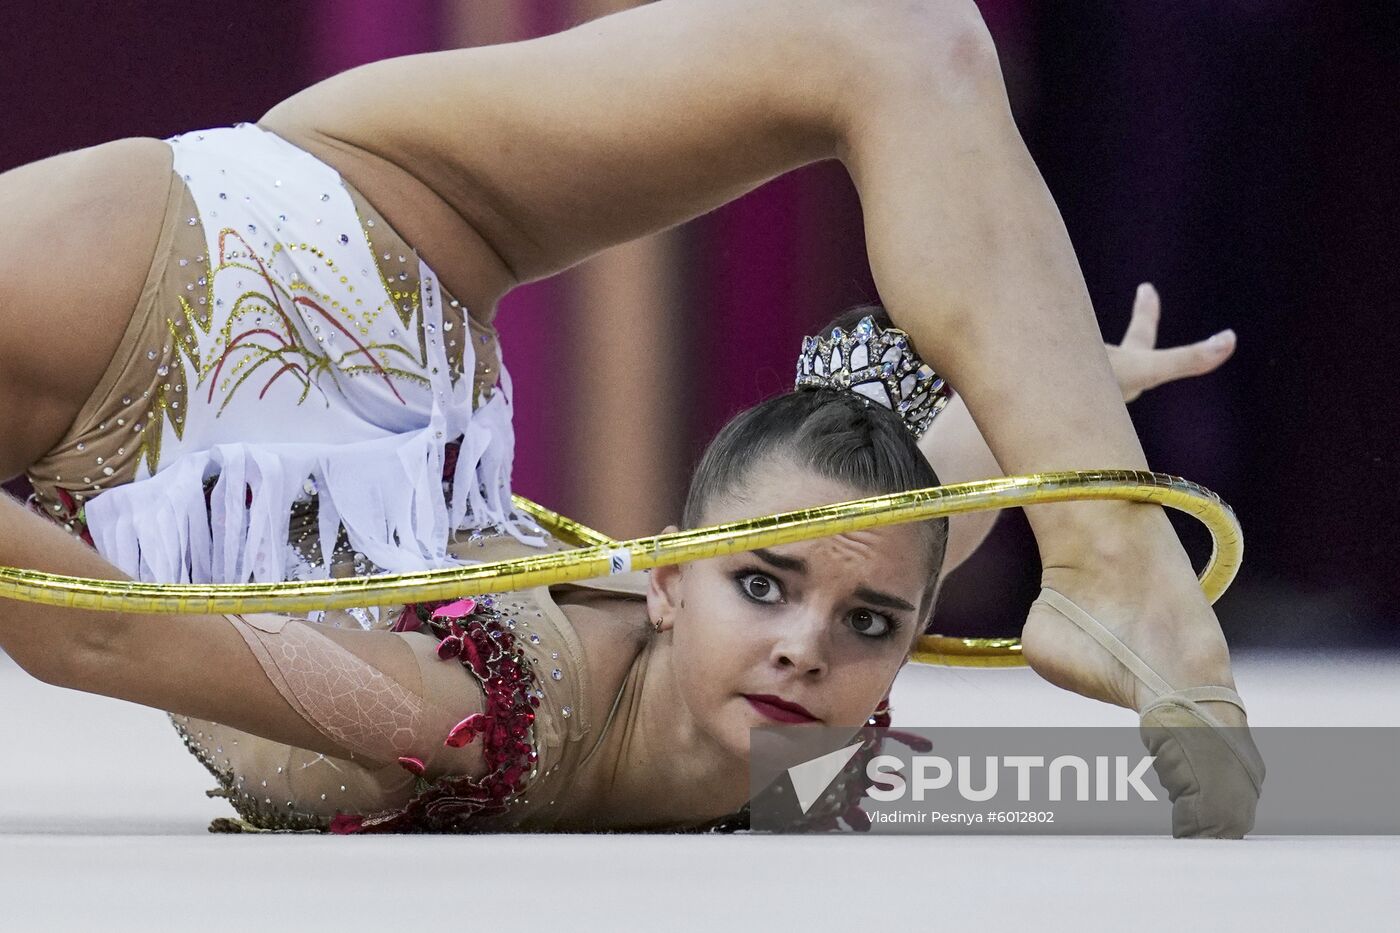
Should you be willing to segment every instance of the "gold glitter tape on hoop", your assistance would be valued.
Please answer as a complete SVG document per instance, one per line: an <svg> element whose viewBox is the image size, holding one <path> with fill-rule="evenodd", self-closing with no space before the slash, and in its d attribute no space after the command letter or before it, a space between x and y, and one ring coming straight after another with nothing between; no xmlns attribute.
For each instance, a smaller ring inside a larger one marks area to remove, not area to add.
<svg viewBox="0 0 1400 933"><path fill-rule="evenodd" d="M1014 637L964 637L927 634L919 639L911 659L916 663L952 667L1010 667L1025 666L1019 639ZM616 546L616 540L517 494L512 497L515 508L559 539L576 547L606 544Z"/></svg>
<svg viewBox="0 0 1400 933"><path fill-rule="evenodd" d="M162 584L80 578L0 566L0 597L77 608L138 612L199 613L294 612L425 601L583 580L610 575L620 549L630 555L631 570L642 570L858 530L963 513L1055 502L1104 499L1153 503L1188 513L1204 523L1214 539L1212 553L1199 581L1211 604L1227 589L1240 568L1243 550L1242 531L1232 509L1211 491L1181 478L1153 472L1115 470L1051 472L1000 478L885 495L616 543L589 529L602 543L573 550L437 570L363 577L262 584ZM917 662L953 666L1010 666L1024 663L1016 639L965 639L929 635L920 639L912 658Z"/></svg>
<svg viewBox="0 0 1400 933"><path fill-rule="evenodd" d="M615 540L589 527L551 510L520 495L512 495L512 501L516 510L530 517L534 522L547 530L555 537L566 543L578 546L616 545Z"/></svg>

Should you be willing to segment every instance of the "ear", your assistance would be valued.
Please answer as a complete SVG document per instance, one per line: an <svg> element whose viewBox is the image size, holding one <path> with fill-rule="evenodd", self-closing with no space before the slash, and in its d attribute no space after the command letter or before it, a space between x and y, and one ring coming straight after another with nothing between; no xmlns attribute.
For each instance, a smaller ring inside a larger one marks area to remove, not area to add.
<svg viewBox="0 0 1400 933"><path fill-rule="evenodd" d="M649 580L647 597L648 611L654 627L658 619L662 623L658 631L668 631L673 625L676 614L683 605L683 565L667 565L653 568L648 574ZM678 531L678 526L671 524L662 530L662 534Z"/></svg>

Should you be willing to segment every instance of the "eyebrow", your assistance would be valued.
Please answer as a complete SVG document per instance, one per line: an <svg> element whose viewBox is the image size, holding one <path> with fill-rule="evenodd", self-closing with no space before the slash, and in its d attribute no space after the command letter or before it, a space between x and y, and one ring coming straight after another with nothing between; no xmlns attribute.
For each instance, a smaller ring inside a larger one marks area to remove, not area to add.
<svg viewBox="0 0 1400 933"><path fill-rule="evenodd" d="M915 611L915 607L904 600L893 595L870 589L866 587L861 587L854 592L858 598L864 601L883 608L892 609L897 609L909 612Z"/></svg>
<svg viewBox="0 0 1400 933"><path fill-rule="evenodd" d="M862 586L855 591L856 597L880 608L896 609L912 613L916 608L905 600L893 595ZM765 562L777 568L805 575L808 570L807 562L799 558L780 555L764 548L755 548L751 552Z"/></svg>
<svg viewBox="0 0 1400 933"><path fill-rule="evenodd" d="M799 558L779 555L769 550L761 548L755 548L752 552L762 560L778 568L806 575L808 567L805 561Z"/></svg>

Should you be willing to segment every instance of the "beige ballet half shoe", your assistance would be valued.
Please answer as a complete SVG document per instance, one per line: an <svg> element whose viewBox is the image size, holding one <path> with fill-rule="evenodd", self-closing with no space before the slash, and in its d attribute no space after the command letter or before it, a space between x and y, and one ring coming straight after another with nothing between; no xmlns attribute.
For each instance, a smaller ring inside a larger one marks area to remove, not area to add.
<svg viewBox="0 0 1400 933"><path fill-rule="evenodd" d="M1242 838L1253 828L1255 813L1265 773L1265 766L1247 727L1224 726L1199 705L1200 701L1225 701L1245 711L1242 699L1234 690L1221 686L1200 686L1176 690L1088 612L1055 590L1044 586L1037 601L1050 605L1105 648L1157 696L1140 711L1140 735L1148 751L1155 756L1154 769L1173 803L1172 836L1179 838Z"/></svg>

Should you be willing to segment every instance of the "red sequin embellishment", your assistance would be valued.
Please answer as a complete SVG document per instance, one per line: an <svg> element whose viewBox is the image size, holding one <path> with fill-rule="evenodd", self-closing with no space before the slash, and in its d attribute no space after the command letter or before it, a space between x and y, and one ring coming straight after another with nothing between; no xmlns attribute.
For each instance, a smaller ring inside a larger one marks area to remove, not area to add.
<svg viewBox="0 0 1400 933"><path fill-rule="evenodd" d="M441 618L456 619L469 615L474 609L476 604L474 600L466 598L442 606L433 612L433 618Z"/></svg>
<svg viewBox="0 0 1400 933"><path fill-rule="evenodd" d="M404 607L404 610L398 619L391 628L390 631L395 632L408 632L420 630L423 621L419 619L415 611L415 607L411 604Z"/></svg>
<svg viewBox="0 0 1400 933"><path fill-rule="evenodd" d="M479 712L471 715L454 726L449 732L444 743L446 746L459 748L470 743L477 735L490 729L493 724L493 718Z"/></svg>
<svg viewBox="0 0 1400 933"><path fill-rule="evenodd" d="M360 816L337 814L330 831L341 834L380 832L420 833L469 831L472 817L504 813L524 789L539 757L532 743L537 684L531 668L491 597L475 601L459 600L446 604L420 604L406 607L405 614L418 617L440 639L436 653L445 661L457 660L478 679L486 695L486 710L467 717L449 731L444 744L459 748L479 739L489 772L481 778L467 776L443 777L434 783L420 782L420 791L401 809ZM463 603L471 605L463 615ZM403 758L399 763L412 770Z"/></svg>

